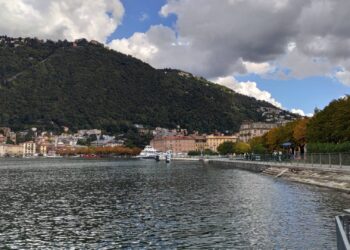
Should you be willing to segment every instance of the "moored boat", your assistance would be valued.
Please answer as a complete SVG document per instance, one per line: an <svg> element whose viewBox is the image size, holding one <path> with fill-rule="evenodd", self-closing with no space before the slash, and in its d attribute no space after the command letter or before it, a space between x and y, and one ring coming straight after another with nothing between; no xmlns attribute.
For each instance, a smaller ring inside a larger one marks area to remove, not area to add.
<svg viewBox="0 0 350 250"><path fill-rule="evenodd" d="M145 147L137 157L137 158L144 159L156 159L159 155L156 149L155 149L151 146L149 145Z"/></svg>
<svg viewBox="0 0 350 250"><path fill-rule="evenodd" d="M170 163L171 161L172 155L172 151L168 150L170 151L167 151L165 155L165 159L166 163Z"/></svg>

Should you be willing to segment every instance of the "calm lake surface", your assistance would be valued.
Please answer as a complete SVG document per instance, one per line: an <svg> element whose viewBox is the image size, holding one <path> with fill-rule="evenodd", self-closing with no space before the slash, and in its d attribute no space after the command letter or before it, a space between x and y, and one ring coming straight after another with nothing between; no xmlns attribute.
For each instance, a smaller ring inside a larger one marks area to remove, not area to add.
<svg viewBox="0 0 350 250"><path fill-rule="evenodd" d="M56 160L0 160L0 248L26 249L71 248L105 249L126 248L202 248L259 249L336 249L334 216L342 213L343 209L350 208L350 199L349 195L317 187L288 182L283 180L239 170L223 169L195 162L173 162L168 165L151 161L99 161L54 159Z"/></svg>

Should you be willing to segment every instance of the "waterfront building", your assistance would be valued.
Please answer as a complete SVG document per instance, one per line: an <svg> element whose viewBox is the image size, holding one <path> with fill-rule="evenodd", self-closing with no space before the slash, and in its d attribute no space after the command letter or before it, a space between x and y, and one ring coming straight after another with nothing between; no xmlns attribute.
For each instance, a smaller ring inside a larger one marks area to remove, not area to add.
<svg viewBox="0 0 350 250"><path fill-rule="evenodd" d="M270 131L271 129L279 127L282 124L275 123L255 122L245 122L241 125L239 133L239 141L246 142L247 142L251 139L257 137L262 136L266 133Z"/></svg>
<svg viewBox="0 0 350 250"><path fill-rule="evenodd" d="M228 141L231 142L236 143L238 138L238 136L236 135L208 135L207 137L206 135L206 140L207 148L215 152L217 152L217 147L221 144Z"/></svg>
<svg viewBox="0 0 350 250"><path fill-rule="evenodd" d="M28 157L37 155L36 154L36 144L32 141L28 141L30 142L27 142L20 144L23 148L23 157Z"/></svg>
<svg viewBox="0 0 350 250"><path fill-rule="evenodd" d="M5 145L0 145L0 157L4 157L5 155Z"/></svg>
<svg viewBox="0 0 350 250"><path fill-rule="evenodd" d="M38 144L37 147L37 152L39 155L46 156L48 152L48 150L49 144L43 143L42 144Z"/></svg>
<svg viewBox="0 0 350 250"><path fill-rule="evenodd" d="M166 136L162 137L156 137L151 141L150 145L158 151L163 152L165 152L169 150L176 154L182 153L186 154L190 151L192 151L196 150L196 140L194 136Z"/></svg>
<svg viewBox="0 0 350 250"><path fill-rule="evenodd" d="M4 145L0 145L0 157L9 156L23 156L23 149L22 145L16 145L2 144Z"/></svg>
<svg viewBox="0 0 350 250"><path fill-rule="evenodd" d="M195 136L195 150L201 152L208 148L207 140L205 136Z"/></svg>

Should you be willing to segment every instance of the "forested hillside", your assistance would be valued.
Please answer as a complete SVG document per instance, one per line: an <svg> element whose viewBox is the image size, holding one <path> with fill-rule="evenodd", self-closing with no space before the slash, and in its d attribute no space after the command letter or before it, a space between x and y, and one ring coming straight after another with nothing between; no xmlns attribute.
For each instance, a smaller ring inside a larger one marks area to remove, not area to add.
<svg viewBox="0 0 350 250"><path fill-rule="evenodd" d="M0 125L20 129L32 126L48 129L56 129L62 126L68 126L73 129L97 127L112 131L122 130L123 126L136 123L150 126L175 127L179 125L190 130L198 130L202 132L223 131L237 131L242 120L251 120L258 121L263 120L262 112L257 110L262 107L273 107L271 104L238 94L226 88L182 72L170 69L158 70L141 61L109 49L94 41L90 42L82 39L73 43L66 41L53 42L27 38L16 38L0 37Z"/></svg>

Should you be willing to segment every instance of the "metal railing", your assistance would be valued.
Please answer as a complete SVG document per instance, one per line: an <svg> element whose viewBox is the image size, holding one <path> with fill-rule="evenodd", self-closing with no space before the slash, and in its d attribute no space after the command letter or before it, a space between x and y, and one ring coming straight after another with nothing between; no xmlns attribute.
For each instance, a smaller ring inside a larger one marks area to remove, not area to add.
<svg viewBox="0 0 350 250"><path fill-rule="evenodd" d="M251 154L237 155L230 158L234 160L253 161L258 161L276 163L280 163L291 164L296 166L301 165L305 165L309 167L335 168L339 169L343 169L345 168L350 170L350 153L311 153L300 155L284 154L280 154Z"/></svg>
<svg viewBox="0 0 350 250"><path fill-rule="evenodd" d="M336 216L336 220L335 218L336 224L337 244L337 249L340 250L350 250L350 242L349 244L350 238L350 215L343 215L341 216ZM349 214L350 211L346 210Z"/></svg>

